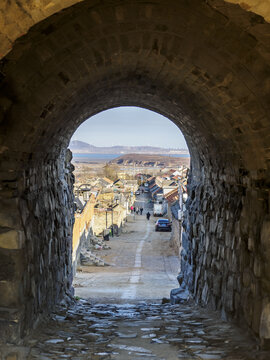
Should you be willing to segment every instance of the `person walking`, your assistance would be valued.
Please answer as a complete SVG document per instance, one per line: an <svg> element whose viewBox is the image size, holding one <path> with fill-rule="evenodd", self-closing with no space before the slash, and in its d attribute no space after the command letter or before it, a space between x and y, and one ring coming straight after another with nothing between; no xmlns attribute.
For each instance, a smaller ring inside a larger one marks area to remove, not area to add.
<svg viewBox="0 0 270 360"><path fill-rule="evenodd" d="M140 210L140 214L141 216L143 212L143 208L141 206Z"/></svg>
<svg viewBox="0 0 270 360"><path fill-rule="evenodd" d="M147 219L148 221L150 218L150 213L148 211L146 215Z"/></svg>

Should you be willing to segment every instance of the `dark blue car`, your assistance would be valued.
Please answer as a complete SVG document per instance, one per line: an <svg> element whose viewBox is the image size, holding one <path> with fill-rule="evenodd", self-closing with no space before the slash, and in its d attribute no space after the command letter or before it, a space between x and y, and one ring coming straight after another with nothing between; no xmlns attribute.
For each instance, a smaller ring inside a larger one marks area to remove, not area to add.
<svg viewBox="0 0 270 360"><path fill-rule="evenodd" d="M172 223L167 219L158 219L155 225L155 231L172 231Z"/></svg>

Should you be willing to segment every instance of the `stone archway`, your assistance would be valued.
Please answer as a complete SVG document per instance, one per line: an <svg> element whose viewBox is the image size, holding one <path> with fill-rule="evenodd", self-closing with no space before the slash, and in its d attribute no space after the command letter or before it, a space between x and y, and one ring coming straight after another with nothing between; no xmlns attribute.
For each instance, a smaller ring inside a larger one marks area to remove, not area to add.
<svg viewBox="0 0 270 360"><path fill-rule="evenodd" d="M238 316L245 320L252 329L264 339L270 336L268 324L269 292L269 112L269 25L259 16L222 1L207 2L195 0L188 2L157 0L148 3L137 0L116 1L105 2L83 1L49 17L31 28L27 34L19 39L1 62L0 120L1 186L0 294L0 305L3 309L4 334L14 340L33 325L41 312L49 311L65 295L72 291L71 282L72 184L73 180L68 155L65 150L72 134L80 123L97 112L119 105L143 106L163 114L180 127L186 138L192 157L192 172L189 185L190 197L185 226L183 266L183 279L198 301L220 310L229 317Z"/></svg>

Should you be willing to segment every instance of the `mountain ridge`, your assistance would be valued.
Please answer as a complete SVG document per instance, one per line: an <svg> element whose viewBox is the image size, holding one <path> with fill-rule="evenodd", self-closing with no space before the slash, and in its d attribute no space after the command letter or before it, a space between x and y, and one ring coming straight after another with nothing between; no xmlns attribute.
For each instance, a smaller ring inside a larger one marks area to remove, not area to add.
<svg viewBox="0 0 270 360"><path fill-rule="evenodd" d="M119 145L107 147L101 147L95 146L85 142L77 140L72 140L69 145L70 150L74 153L101 153L99 154L106 153L108 154L113 153L125 154L134 153L142 153L171 154L189 154L188 149L179 149L165 148L150 146L123 146Z"/></svg>

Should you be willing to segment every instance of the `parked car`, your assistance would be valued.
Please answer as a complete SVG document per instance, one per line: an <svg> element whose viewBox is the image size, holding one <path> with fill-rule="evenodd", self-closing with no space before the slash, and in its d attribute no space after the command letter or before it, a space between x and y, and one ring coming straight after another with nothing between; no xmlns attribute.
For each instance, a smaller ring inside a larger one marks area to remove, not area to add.
<svg viewBox="0 0 270 360"><path fill-rule="evenodd" d="M135 195L140 195L140 190L137 190L135 193Z"/></svg>
<svg viewBox="0 0 270 360"><path fill-rule="evenodd" d="M172 229L172 223L167 219L166 219L160 218L162 219L158 219L155 225L155 231L170 231L171 233Z"/></svg>

